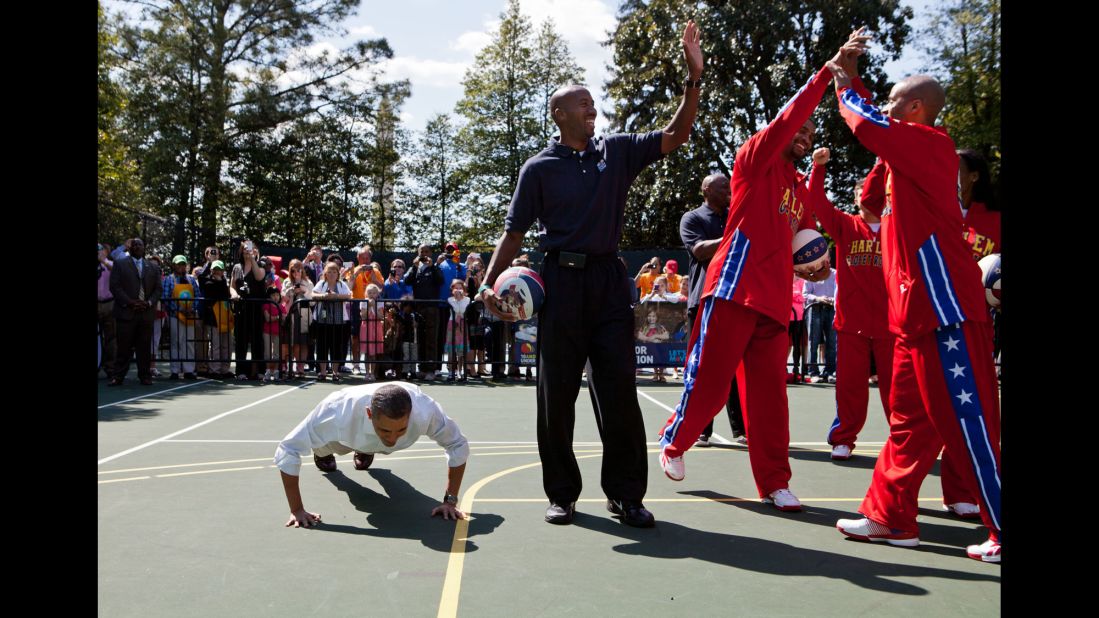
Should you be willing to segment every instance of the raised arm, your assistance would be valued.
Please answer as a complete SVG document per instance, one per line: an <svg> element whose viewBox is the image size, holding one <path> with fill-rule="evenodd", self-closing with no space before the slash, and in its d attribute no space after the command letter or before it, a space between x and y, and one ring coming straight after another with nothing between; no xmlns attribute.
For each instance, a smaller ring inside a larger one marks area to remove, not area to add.
<svg viewBox="0 0 1099 618"><path fill-rule="evenodd" d="M827 197L824 186L826 171L826 165L830 159L830 151L826 148L819 148L812 153L813 167L809 181L809 202L813 212L817 219L828 234L836 239L840 229L839 214Z"/></svg>
<svg viewBox="0 0 1099 618"><path fill-rule="evenodd" d="M694 22L689 20L685 28L682 39L682 46L688 69L688 79L691 83L685 86L683 98L675 114L669 124L662 130L661 153L667 154L687 141L696 117L700 93L698 82L701 78L703 67L703 59L700 43L700 30Z"/></svg>

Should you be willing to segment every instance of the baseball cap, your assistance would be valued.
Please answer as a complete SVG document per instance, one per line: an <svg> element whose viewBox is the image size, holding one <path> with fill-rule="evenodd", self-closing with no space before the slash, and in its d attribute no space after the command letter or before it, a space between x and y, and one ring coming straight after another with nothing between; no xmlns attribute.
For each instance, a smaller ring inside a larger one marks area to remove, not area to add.
<svg viewBox="0 0 1099 618"><path fill-rule="evenodd" d="M223 261L219 260L216 260L211 263L211 269L220 269L224 271L225 270L225 266Z"/></svg>
<svg viewBox="0 0 1099 618"><path fill-rule="evenodd" d="M188 261L186 257L182 255L177 255L172 259L173 264L179 264L181 263L186 264Z"/></svg>
<svg viewBox="0 0 1099 618"><path fill-rule="evenodd" d="M677 261L673 259L668 259L665 264L668 271L675 274L678 270L678 265Z"/></svg>
<svg viewBox="0 0 1099 618"><path fill-rule="evenodd" d="M446 244L445 248L445 252L449 253L460 250L458 245L453 241Z"/></svg>

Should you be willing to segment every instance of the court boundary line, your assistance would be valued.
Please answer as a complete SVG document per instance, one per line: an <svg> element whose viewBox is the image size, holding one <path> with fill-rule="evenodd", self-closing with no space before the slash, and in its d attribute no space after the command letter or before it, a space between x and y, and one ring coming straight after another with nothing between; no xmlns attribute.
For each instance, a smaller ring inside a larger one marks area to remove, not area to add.
<svg viewBox="0 0 1099 618"><path fill-rule="evenodd" d="M201 379L201 380L160 391L153 392L123 400L98 406L97 409L98 410L142 399L149 397L199 385L216 381L215 380L207 379Z"/></svg>
<svg viewBox="0 0 1099 618"><path fill-rule="evenodd" d="M185 433L235 413L255 406L266 402L286 394L299 390L306 385L296 386L256 401L223 413L198 423L164 436L99 460L97 465L101 465L105 463L148 447Z"/></svg>

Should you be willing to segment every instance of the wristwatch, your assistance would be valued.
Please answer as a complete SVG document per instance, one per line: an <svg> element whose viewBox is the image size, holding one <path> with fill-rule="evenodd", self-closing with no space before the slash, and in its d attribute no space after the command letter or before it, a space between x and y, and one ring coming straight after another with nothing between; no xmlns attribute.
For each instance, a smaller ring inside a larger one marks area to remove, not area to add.
<svg viewBox="0 0 1099 618"><path fill-rule="evenodd" d="M452 506L457 506L458 502L457 496L450 494L445 494L443 499L443 503L448 504Z"/></svg>
<svg viewBox="0 0 1099 618"><path fill-rule="evenodd" d="M690 88L699 89L702 84L702 79L700 76L698 79L693 81L689 79L689 78L685 80L684 84L685 88Z"/></svg>

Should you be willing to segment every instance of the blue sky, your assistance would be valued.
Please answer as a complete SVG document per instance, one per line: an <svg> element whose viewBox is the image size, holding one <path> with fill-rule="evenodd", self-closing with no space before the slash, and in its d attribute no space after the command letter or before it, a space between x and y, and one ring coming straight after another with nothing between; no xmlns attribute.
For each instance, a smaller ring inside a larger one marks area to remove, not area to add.
<svg viewBox="0 0 1099 618"><path fill-rule="evenodd" d="M412 85L412 94L401 111L407 128L420 131L434 113L451 113L462 95L461 80L479 50L488 42L507 0L405 0L391 1L363 0L356 14L343 24L349 34L341 39L318 40L307 53L315 53L324 49L334 50L359 39L385 37L394 51L394 58L383 66L386 76L395 79L408 78ZM536 28L547 17L553 18L569 45L577 61L586 71L586 81L596 101L604 101L603 84L606 78L605 64L611 59L611 50L600 45L614 25L618 0L519 0L523 13L529 17ZM911 44L900 59L885 65L890 77L895 80L919 69L923 56ZM902 0L916 11L914 26L918 28L925 24L928 8L941 4L941 0ZM135 11L137 6L113 0L104 0L104 6L111 11ZM597 121L597 131L602 132L608 122L601 113Z"/></svg>

